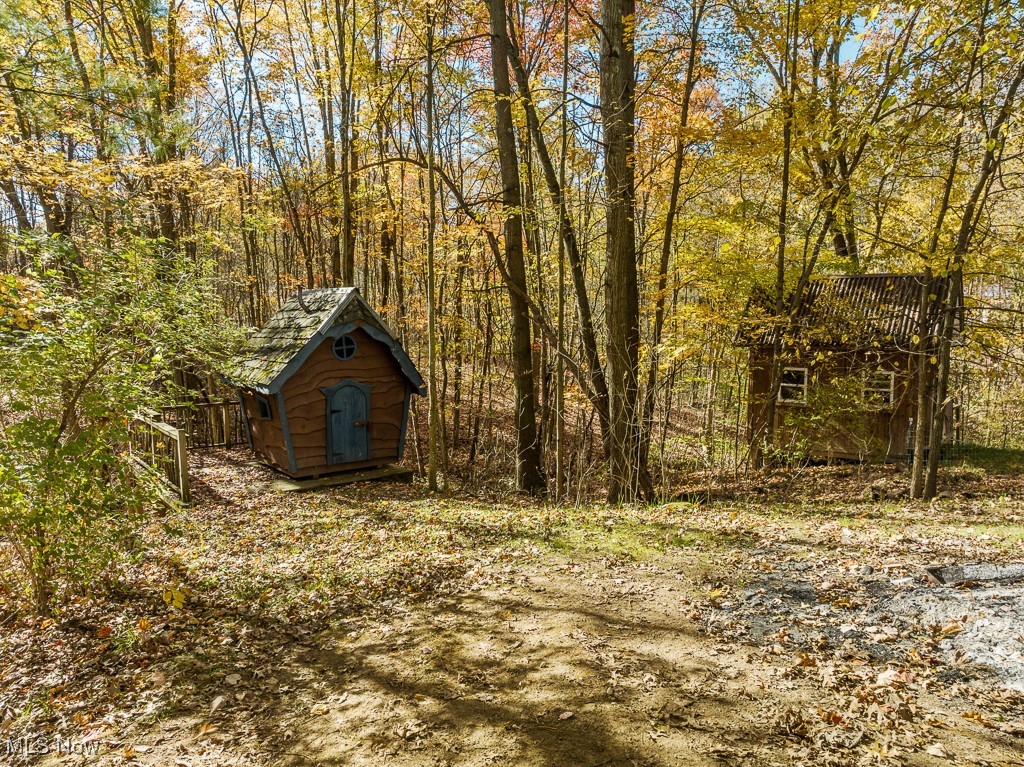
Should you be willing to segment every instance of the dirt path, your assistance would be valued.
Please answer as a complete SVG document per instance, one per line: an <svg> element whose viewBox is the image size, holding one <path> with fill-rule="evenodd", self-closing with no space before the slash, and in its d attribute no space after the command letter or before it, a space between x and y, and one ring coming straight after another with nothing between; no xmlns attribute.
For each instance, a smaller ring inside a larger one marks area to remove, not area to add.
<svg viewBox="0 0 1024 767"><path fill-rule="evenodd" d="M152 521L145 553L108 597L82 601L65 621L18 620L0 632L0 763L241 767L510 765L568 767L959 765L1024 766L1024 693L1004 688L1024 662L1023 582L1003 589L931 587L919 574L926 563L1008 562L1024 560L1024 515L1019 501L976 488L931 507L873 500L859 475L823 473L803 499L672 503L648 507L551 507L518 498L438 497L417 486L352 486L315 493L276 495L264 491L270 474L239 452L203 455L194 467L196 506ZM2 738L26 737L51 747L50 754L27 754L23 741L5 749ZM57 737L80 753L53 753Z"/></svg>
<svg viewBox="0 0 1024 767"><path fill-rule="evenodd" d="M872 734L876 751L862 748L867 740L862 725L826 721L839 699L816 678L793 673L792 658L704 635L692 605L692 582L685 559L636 564L604 560L577 562L552 557L542 564L502 572L503 583L374 619L359 619L326 634L288 637L274 658L241 655L232 676L222 674L220 701L212 715L167 719L144 735L150 748L134 757L146 764L404 765L493 765L615 767L678 765L979 764L1020 765L1019 740L962 718L962 707L926 693L915 695L912 718L920 728L896 728L886 741L887 720L881 716ZM821 732L807 730L799 712L821 712Z"/></svg>
<svg viewBox="0 0 1024 767"><path fill-rule="evenodd" d="M299 752L320 753L355 764L380 765L383 757L396 764L421 765L450 764L584 765L769 763L778 750L766 742L766 704L756 692L758 679L732 647L712 650L694 634L695 626L679 617L679 589L665 573L598 571L569 564L525 577L522 585L481 591L391 624L372 627L334 651L309 650L309 663L351 696L346 703L304 727ZM340 729L356 736L347 742L336 739Z"/></svg>

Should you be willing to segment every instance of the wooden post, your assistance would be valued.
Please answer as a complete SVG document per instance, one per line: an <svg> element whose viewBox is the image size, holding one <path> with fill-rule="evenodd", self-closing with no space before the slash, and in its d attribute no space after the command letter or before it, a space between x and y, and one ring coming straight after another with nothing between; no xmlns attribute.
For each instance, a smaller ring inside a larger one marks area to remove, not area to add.
<svg viewBox="0 0 1024 767"><path fill-rule="evenodd" d="M175 445L175 456L177 463L177 477L179 494L182 502L186 504L190 503L190 493L188 463L188 455L185 432L180 429L175 429L173 438Z"/></svg>
<svg viewBox="0 0 1024 767"><path fill-rule="evenodd" d="M188 457L187 432L183 429L177 429L155 419L152 413L142 411L134 418L132 429L135 434L144 434L148 442L149 462L135 454L134 445L132 450L133 458L147 473L164 483L165 491L169 490L178 495L182 503L186 504L190 503L190 487L188 469ZM160 442L158 456L158 438Z"/></svg>

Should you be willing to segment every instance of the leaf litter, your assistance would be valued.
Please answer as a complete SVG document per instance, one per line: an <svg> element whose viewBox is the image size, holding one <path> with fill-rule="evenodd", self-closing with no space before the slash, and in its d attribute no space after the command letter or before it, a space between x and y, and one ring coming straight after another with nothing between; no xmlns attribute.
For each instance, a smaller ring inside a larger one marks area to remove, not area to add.
<svg viewBox="0 0 1024 767"><path fill-rule="evenodd" d="M263 765L333 763L376 765L389 758L403 764L738 764L1020 764L1024 702L1006 672L1014 663L1012 585L961 588L929 586L920 575L923 566L971 561L1008 562L1022 559L1021 506L978 489L931 507L864 499L853 481L837 482L826 473L787 485L788 498L776 503L739 500L614 509L599 506L553 508L510 496L502 502L429 496L416 486L370 485L288 497L262 492L268 473L237 452L198 455L195 509L155 521L146 534L152 547L107 597L84 597L66 621L17 620L0 634L0 724L6 737L45 735L98 744L99 754L79 762L101 764Z"/></svg>

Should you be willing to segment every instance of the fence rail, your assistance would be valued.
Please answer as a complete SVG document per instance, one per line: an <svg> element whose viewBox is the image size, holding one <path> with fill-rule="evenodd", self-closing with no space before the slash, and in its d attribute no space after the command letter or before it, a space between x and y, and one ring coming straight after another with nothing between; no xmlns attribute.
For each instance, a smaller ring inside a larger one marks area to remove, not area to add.
<svg viewBox="0 0 1024 767"><path fill-rule="evenodd" d="M192 449L223 447L232 447L245 442L245 435L238 401L225 400L213 402L174 405L162 407L162 421L185 432L187 448Z"/></svg>
<svg viewBox="0 0 1024 767"><path fill-rule="evenodd" d="M138 414L132 421L130 431L130 447L132 458L145 470L153 474L169 492L173 493L183 503L187 504L191 501L188 468L188 449L185 431L158 421L154 412Z"/></svg>

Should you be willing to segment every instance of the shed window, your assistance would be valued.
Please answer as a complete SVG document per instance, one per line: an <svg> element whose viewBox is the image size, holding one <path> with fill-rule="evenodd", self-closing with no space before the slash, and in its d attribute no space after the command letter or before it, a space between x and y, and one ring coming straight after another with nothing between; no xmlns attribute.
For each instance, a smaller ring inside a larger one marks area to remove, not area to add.
<svg viewBox="0 0 1024 767"><path fill-rule="evenodd" d="M351 359L354 355L356 351L356 341L349 335L344 335L337 338L333 345L333 350L336 357L340 360L345 361Z"/></svg>
<svg viewBox="0 0 1024 767"><path fill-rule="evenodd" d="M887 406L892 404L894 400L894 371L872 371L867 374L865 378L863 393L865 401L872 405L879 406Z"/></svg>
<svg viewBox="0 0 1024 767"><path fill-rule="evenodd" d="M265 420L272 420L272 412L269 400L263 397L256 397L259 417Z"/></svg>
<svg viewBox="0 0 1024 767"><path fill-rule="evenodd" d="M778 398L780 402L797 403L805 403L807 399L807 387L808 373L807 368L797 367L787 367L783 368Z"/></svg>

